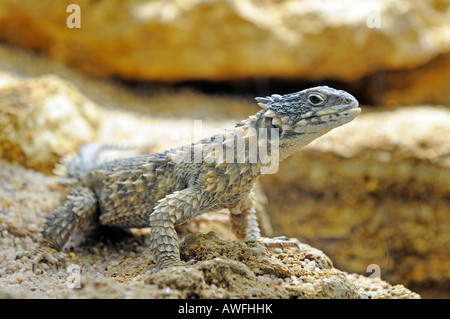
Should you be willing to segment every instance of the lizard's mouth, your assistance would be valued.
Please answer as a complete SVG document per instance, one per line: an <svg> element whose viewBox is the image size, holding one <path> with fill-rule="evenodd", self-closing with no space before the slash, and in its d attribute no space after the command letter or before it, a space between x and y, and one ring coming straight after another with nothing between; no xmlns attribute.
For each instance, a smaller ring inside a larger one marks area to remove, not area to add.
<svg viewBox="0 0 450 319"><path fill-rule="evenodd" d="M356 100L355 102L348 106L344 106L341 109L342 106L332 110L322 111L323 112L320 111L316 113L316 116L321 116L332 115L334 114L340 116L347 116L351 115L356 116L360 114L361 112L361 107L360 109L359 104Z"/></svg>
<svg viewBox="0 0 450 319"><path fill-rule="evenodd" d="M352 101L351 105L343 105L335 106L330 109L323 109L307 115L309 116L302 117L294 121L288 116L280 116L274 112L267 114L265 118L271 118L271 124L273 128L278 128L281 135L313 133L330 130L343 124L350 122L362 112L357 101Z"/></svg>

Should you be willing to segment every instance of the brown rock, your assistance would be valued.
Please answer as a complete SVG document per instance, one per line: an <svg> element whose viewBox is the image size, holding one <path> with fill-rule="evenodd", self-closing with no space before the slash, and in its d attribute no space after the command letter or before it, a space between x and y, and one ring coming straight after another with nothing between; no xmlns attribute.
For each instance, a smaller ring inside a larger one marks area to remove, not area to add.
<svg viewBox="0 0 450 319"><path fill-rule="evenodd" d="M330 260L324 253L305 244L299 244L300 249L287 249L283 252L266 250L264 246L243 242L222 240L212 233L186 237L181 247L183 257L186 261L199 260L195 264L165 269L153 274L149 270L153 269L154 264L144 256L144 250L149 244L145 237L125 237L117 241L91 242L85 246L76 248L75 253L66 254L67 266L78 267L80 276L80 288L71 288L68 284L75 272L43 264L39 265L42 270L38 276L32 272L29 258L16 258L16 254L32 249L38 232L47 215L62 197L62 191L55 188L55 178L0 161L0 177L4 182L0 184L0 198L10 197L11 201L0 200L0 295L5 298L230 298L420 298L418 294L414 293L400 285L393 286L378 278L372 279L363 276L351 275L333 268ZM19 231L9 232L11 224Z"/></svg>
<svg viewBox="0 0 450 319"><path fill-rule="evenodd" d="M183 297L193 296L203 298L358 298L377 298L383 294L385 298L394 298L396 295L389 293L395 288L380 280L374 281L369 279L358 281L361 277L349 275L333 268L329 259L322 252L307 245L300 244L300 249L289 249L282 253L272 253L257 244L241 242L230 242L219 239L213 232L205 235L190 236L185 239L181 247L181 252L184 259L188 260L192 259L201 260L193 266L168 269L163 270L146 278L146 284L156 284L160 288L168 286L176 291L181 291ZM401 296L408 298L418 298L417 294L411 293L406 288Z"/></svg>
<svg viewBox="0 0 450 319"><path fill-rule="evenodd" d="M395 71L386 74L385 83L385 92L381 92L379 98L374 97L374 101L378 101L382 105L396 106L403 105L416 105L424 103L431 104L442 104L448 106L450 105L450 96L447 92L450 87L450 53L446 53L438 56L429 62L423 65L413 69Z"/></svg>

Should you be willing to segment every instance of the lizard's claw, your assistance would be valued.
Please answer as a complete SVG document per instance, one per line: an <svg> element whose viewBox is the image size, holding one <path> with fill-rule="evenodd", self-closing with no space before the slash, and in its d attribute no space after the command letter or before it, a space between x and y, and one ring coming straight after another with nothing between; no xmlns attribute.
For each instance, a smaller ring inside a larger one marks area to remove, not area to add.
<svg viewBox="0 0 450 319"><path fill-rule="evenodd" d="M35 257L32 262L32 270L34 273L36 266L36 264L40 262L45 260L56 266L57 270L59 270L60 263L61 261L63 265L66 265L66 261L64 257L64 253L58 251L52 248L48 247L39 247L35 252Z"/></svg>
<svg viewBox="0 0 450 319"><path fill-rule="evenodd" d="M32 258L32 270L34 273L36 269L36 265L40 262L45 260L54 265L56 265L58 271L61 264L66 265L65 254L54 249L49 247L41 246L30 251L16 256L16 259L21 257L25 255Z"/></svg>
<svg viewBox="0 0 450 319"><path fill-rule="evenodd" d="M260 237L259 236L258 241L265 245L266 248L268 249L281 248L282 252L286 248L290 247L294 247L300 250L300 246L295 242L291 240L289 240L289 238L285 236L281 236L279 237L268 238L266 237Z"/></svg>
<svg viewBox="0 0 450 319"><path fill-rule="evenodd" d="M151 269L151 272L154 273L158 272L161 270L173 267L186 266L187 264L186 262L180 261L176 261L178 262L164 263L157 263L155 267Z"/></svg>

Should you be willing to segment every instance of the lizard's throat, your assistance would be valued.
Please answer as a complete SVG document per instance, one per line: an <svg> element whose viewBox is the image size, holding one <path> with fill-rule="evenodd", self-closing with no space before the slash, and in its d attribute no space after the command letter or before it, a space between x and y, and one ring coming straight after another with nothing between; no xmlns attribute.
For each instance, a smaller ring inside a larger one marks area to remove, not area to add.
<svg viewBox="0 0 450 319"><path fill-rule="evenodd" d="M226 130L223 136L223 141L221 149L222 154L218 154L213 151L212 155L217 163L224 165L232 163L241 163L252 164L256 166L269 166L278 163L291 155L320 136L328 131L322 131L319 133L284 133L278 127L270 125L270 122L262 120L258 115L251 117L244 123L232 129Z"/></svg>
<svg viewBox="0 0 450 319"><path fill-rule="evenodd" d="M279 145L279 160L281 161L287 158L298 151L300 149L309 144L316 139L324 134L330 130L325 131L310 133L297 134L289 136L285 136L281 135Z"/></svg>

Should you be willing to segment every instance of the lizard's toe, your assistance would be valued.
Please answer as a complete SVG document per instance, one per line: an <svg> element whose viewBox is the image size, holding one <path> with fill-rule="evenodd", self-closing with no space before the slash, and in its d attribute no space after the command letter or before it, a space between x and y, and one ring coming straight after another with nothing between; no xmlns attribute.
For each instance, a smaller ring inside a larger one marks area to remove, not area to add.
<svg viewBox="0 0 450 319"><path fill-rule="evenodd" d="M157 263L157 264L154 268L150 268L151 273L155 273L167 268L183 266L191 265L190 261L189 263L188 263L181 261L175 261L177 262L165 263Z"/></svg>
<svg viewBox="0 0 450 319"><path fill-rule="evenodd" d="M258 238L258 241L265 245L266 248L270 249L274 249L278 248L284 251L285 248L289 248L293 247L299 249L300 249L299 244L294 241L290 240L288 237L284 236L279 236L281 237L275 237L271 238L263 237Z"/></svg>
<svg viewBox="0 0 450 319"><path fill-rule="evenodd" d="M32 271L34 272L36 269L36 265L42 261L47 261L51 264L56 266L56 267L58 271L61 264L66 265L66 261L63 253L49 247L39 247L34 252L30 253L35 256L32 261Z"/></svg>
<svg viewBox="0 0 450 319"><path fill-rule="evenodd" d="M163 262L158 264L158 268L163 269L171 267L184 266L186 265L186 263L182 261L178 260L177 261Z"/></svg>

